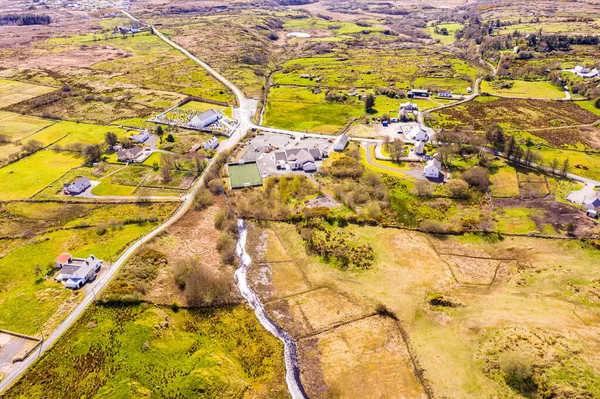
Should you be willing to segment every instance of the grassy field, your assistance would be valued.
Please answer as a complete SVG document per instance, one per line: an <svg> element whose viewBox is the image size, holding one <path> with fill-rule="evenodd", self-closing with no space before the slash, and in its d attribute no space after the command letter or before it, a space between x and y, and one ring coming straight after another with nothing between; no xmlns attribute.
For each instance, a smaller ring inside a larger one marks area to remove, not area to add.
<svg viewBox="0 0 600 399"><path fill-rule="evenodd" d="M17 103L57 90L55 88L8 80L0 79L0 109Z"/></svg>
<svg viewBox="0 0 600 399"><path fill-rule="evenodd" d="M490 178L490 182L491 184L490 189L492 196L499 197L516 197L520 194L518 182L515 168L508 165L504 165L491 173Z"/></svg>
<svg viewBox="0 0 600 399"><path fill-rule="evenodd" d="M546 146L542 146L538 151L544 158L548 162L554 159L558 159L561 165L564 160L568 159L571 166L570 171L575 174L597 180L600 180L600 154L596 152L589 152L563 149ZM578 163L582 168L575 168ZM582 167L587 167L587 170Z"/></svg>
<svg viewBox="0 0 600 399"><path fill-rule="evenodd" d="M592 123L597 120L597 115L583 109L572 102L562 102L542 100L508 99L484 96L480 96L473 101L457 106L434 112L435 118L432 124L437 128L454 129L459 129L471 126L476 130L485 130L491 123L498 123L507 130L518 131L533 129L553 128Z"/></svg>
<svg viewBox="0 0 600 399"><path fill-rule="evenodd" d="M445 45L451 44L456 40L454 35L456 31L462 28L462 25L457 23L440 23L434 26L430 25L426 28L426 32L429 33L434 40L438 40L440 44ZM445 28L449 34L445 35L439 33L435 33L435 26L439 29Z"/></svg>
<svg viewBox="0 0 600 399"><path fill-rule="evenodd" d="M498 365L503 353L528 352L535 367L536 381L544 381L539 390L600 393L597 327L588 327L598 316L597 305L590 301L595 286L593 265L600 260L598 252L584 243L513 237L497 240L471 235L438 238L418 233L364 226L348 228L360 239L367 240L376 252L376 267L366 272L341 272L307 254L301 238L292 225L275 225L284 247L310 282L335 288L363 305L381 303L398 317L410 338L410 352L422 367L427 385L436 397L485 397L492 395L509 398L521 397L508 383ZM303 380L309 388L317 380L322 392L341 397L346 389L369 390L369 397L377 397L390 386L388 379L403 373L399 368L379 373L373 381L368 377L373 369L388 370L380 365L374 367L368 354L377 353L375 348L361 352L364 337L371 336L394 342L394 332L383 325L367 324L369 332L357 336L350 330L359 331L360 322L353 322L318 336L301 340ZM339 373L339 358L346 359L352 366L352 373ZM355 387L350 375L361 375L362 386ZM518 229L527 230L528 226L518 221ZM439 306L430 298L443 298ZM363 353L362 357L352 357L356 350ZM339 334L353 338L340 341ZM517 217L520 211L515 209L511 215ZM318 310L324 318L324 306ZM314 317L312 308L306 316ZM577 316L571 312L576 304Z"/></svg>
<svg viewBox="0 0 600 399"><path fill-rule="evenodd" d="M16 114L14 113L0 111L0 135L6 135L14 142L26 139L30 136L54 123L53 121L30 116Z"/></svg>
<svg viewBox="0 0 600 399"><path fill-rule="evenodd" d="M68 252L77 257L86 257L93 254L108 263L114 260L120 252L128 243L157 226L158 222L171 214L175 204L136 205L132 204L118 205L44 204L18 204L7 205L3 210L3 215L9 218L6 223L0 224L4 233L14 234L15 246L4 252L0 262L0 328L11 330L23 333L38 335L41 328L45 331L56 325L83 296L83 292L74 294L51 278L43 278L58 255L63 252ZM40 266L40 272L36 271L36 266Z"/></svg>
<svg viewBox="0 0 600 399"><path fill-rule="evenodd" d="M41 151L2 168L0 168L0 185L3 189L0 192L0 200L6 200L25 199L29 198L53 182L65 173L72 169L81 165L83 161L80 157L72 154L62 153L51 151Z"/></svg>
<svg viewBox="0 0 600 399"><path fill-rule="evenodd" d="M513 85L510 89L506 88L495 88L493 83L483 80L481 83L481 92L496 95L509 97L524 98L560 99L565 98L563 90L549 82L535 82L515 80L511 81Z"/></svg>
<svg viewBox="0 0 600 399"><path fill-rule="evenodd" d="M146 304L124 307L92 306L55 346L6 394L6 398L29 398L49 394L66 398L80 398L82 394L97 397L137 398L157 395L163 397L189 397L198 395L208 398L225 397L230 398L253 397L289 397L282 383L284 376L283 349L281 343L262 328L249 308L240 306L231 308L175 311ZM82 378L71 378L74 374Z"/></svg>
<svg viewBox="0 0 600 399"><path fill-rule="evenodd" d="M220 110L226 116L232 118L232 107L222 107L222 106L204 102L194 101L190 101L181 107L182 110L188 110L201 111L203 112L212 109L216 109Z"/></svg>
<svg viewBox="0 0 600 399"><path fill-rule="evenodd" d="M39 141L46 145L54 143L64 148L77 143L86 145L91 144L100 144L104 143L105 137L105 133L110 131L116 134L119 139L125 138L127 135L125 130L114 126L104 126L64 121L62 121L42 130L30 137L30 139L34 139Z"/></svg>

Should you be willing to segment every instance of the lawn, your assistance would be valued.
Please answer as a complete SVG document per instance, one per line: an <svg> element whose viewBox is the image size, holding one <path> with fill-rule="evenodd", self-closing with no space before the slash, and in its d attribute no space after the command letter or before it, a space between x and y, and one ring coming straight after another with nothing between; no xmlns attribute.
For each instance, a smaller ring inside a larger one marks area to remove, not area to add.
<svg viewBox="0 0 600 399"><path fill-rule="evenodd" d="M51 151L39 151L39 152L8 165L0 169L0 186L3 188L0 191L0 200L6 200L25 199L29 198L53 182L71 169L80 166L84 161L77 155Z"/></svg>
<svg viewBox="0 0 600 399"><path fill-rule="evenodd" d="M56 88L31 84L10 80L0 79L0 108L2 108L51 92L56 90Z"/></svg>
<svg viewBox="0 0 600 399"><path fill-rule="evenodd" d="M493 83L483 80L481 83L481 92L496 95L509 97L526 98L559 99L566 98L563 90L549 82L538 82L514 80L511 88L495 88ZM496 82L505 82L501 80Z"/></svg>
<svg viewBox="0 0 600 399"><path fill-rule="evenodd" d="M29 370L6 395L6 398L29 398L47 395L64 398L93 397L97 398L186 397L224 398L261 397L267 392L278 392L277 397L287 397L284 381L285 369L282 344L260 326L252 310L245 306L173 311L167 308L144 304L121 307L93 305L46 355Z"/></svg>
<svg viewBox="0 0 600 399"><path fill-rule="evenodd" d="M45 128L54 123L54 121L45 119L8 112L0 111L0 135L6 135L14 142L22 140Z"/></svg>
<svg viewBox="0 0 600 399"><path fill-rule="evenodd" d="M100 144L105 142L105 132L113 132L121 139L127 137L126 130L112 126L105 126L80 123L66 121L62 121L41 131L30 137L30 139L34 139L39 141L46 145L54 143L64 148L74 144Z"/></svg>

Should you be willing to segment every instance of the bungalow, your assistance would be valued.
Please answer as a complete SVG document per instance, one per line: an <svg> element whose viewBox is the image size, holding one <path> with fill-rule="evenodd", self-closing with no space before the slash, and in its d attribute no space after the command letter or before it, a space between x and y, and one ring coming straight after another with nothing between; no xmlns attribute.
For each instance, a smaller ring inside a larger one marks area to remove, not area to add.
<svg viewBox="0 0 600 399"><path fill-rule="evenodd" d="M143 148L138 146L135 146L131 148L122 148L117 151L117 160L121 162L130 162L134 161L141 156L143 152Z"/></svg>
<svg viewBox="0 0 600 399"><path fill-rule="evenodd" d="M194 116L189 123L190 127L197 129L202 129L214 123L223 117L223 113L219 110L211 109L206 111L199 115Z"/></svg>
<svg viewBox="0 0 600 399"><path fill-rule="evenodd" d="M277 168L282 169L287 164L291 170L297 170L301 169L306 172L314 172L317 170L316 161L322 160L327 154L323 152L318 148L295 148L286 150L273 152L273 155Z"/></svg>
<svg viewBox="0 0 600 399"><path fill-rule="evenodd" d="M102 262L93 255L90 255L87 259L81 258L73 258L69 253L63 253L55 259L55 267L61 270L60 271L55 278L56 281L64 283L67 288L78 289L82 288L85 283L94 279L101 268Z"/></svg>
<svg viewBox="0 0 600 399"><path fill-rule="evenodd" d="M439 90L438 93L438 97L445 98L451 98L453 97L451 91L447 90Z"/></svg>
<svg viewBox="0 0 600 399"><path fill-rule="evenodd" d="M149 137L149 133L147 130L143 130L141 133L137 134L131 136L130 139L131 140L137 143L144 143Z"/></svg>
<svg viewBox="0 0 600 399"><path fill-rule="evenodd" d="M71 184L65 185L64 189L64 193L68 195L77 195L82 193L91 186L91 182L89 178L85 177L81 177L74 180Z"/></svg>
<svg viewBox="0 0 600 399"><path fill-rule="evenodd" d="M219 142L217 138L214 136L207 141L203 143L203 146L204 150L208 151L209 150L214 150L219 146Z"/></svg>
<svg viewBox="0 0 600 399"><path fill-rule="evenodd" d="M437 159L433 158L427 162L424 167L424 173L425 177L434 179L438 179L440 176L441 164Z"/></svg>
<svg viewBox="0 0 600 399"><path fill-rule="evenodd" d="M423 97L427 98L428 96L429 98L429 94L428 90L412 89L414 90L409 91L407 95L408 98Z"/></svg>
<svg viewBox="0 0 600 399"><path fill-rule="evenodd" d="M347 145L348 143L348 136L346 136L343 132L341 135L337 137L333 144L333 150L338 151L343 151Z"/></svg>

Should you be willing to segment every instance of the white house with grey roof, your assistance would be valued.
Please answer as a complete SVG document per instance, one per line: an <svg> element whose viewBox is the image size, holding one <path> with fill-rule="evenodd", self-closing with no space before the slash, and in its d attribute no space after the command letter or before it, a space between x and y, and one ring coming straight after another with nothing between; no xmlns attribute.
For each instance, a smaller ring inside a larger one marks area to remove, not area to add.
<svg viewBox="0 0 600 399"><path fill-rule="evenodd" d="M55 280L59 282L63 282L67 288L78 289L82 288L86 283L93 280L97 275L103 262L91 254L87 259L81 258L74 258L68 253L63 253L55 259L55 268L60 269L59 273L56 275Z"/></svg>
<svg viewBox="0 0 600 399"><path fill-rule="evenodd" d="M341 135L337 137L333 144L333 150L338 151L343 151L347 145L348 143L348 137L346 134L342 133Z"/></svg>
<svg viewBox="0 0 600 399"><path fill-rule="evenodd" d="M76 179L70 184L65 184L64 189L64 193L70 195L77 195L82 193L91 186L91 182L89 178L84 176Z"/></svg>
<svg viewBox="0 0 600 399"><path fill-rule="evenodd" d="M427 162L424 167L424 173L425 177L433 179L437 179L440 177L441 165L440 161L434 158L433 158Z"/></svg>
<svg viewBox="0 0 600 399"><path fill-rule="evenodd" d="M189 123L190 127L197 129L201 129L205 128L214 123L223 117L223 113L219 110L211 109L200 114L195 116L191 119Z"/></svg>
<svg viewBox="0 0 600 399"><path fill-rule="evenodd" d="M203 149L207 151L210 150L214 150L219 146L219 142L217 138L214 136L210 138L210 139L203 143Z"/></svg>
<svg viewBox="0 0 600 399"><path fill-rule="evenodd" d="M273 156L278 169L283 169L287 166L291 170L302 170L307 173L316 172L317 168L316 162L321 160L328 155L318 148L295 148L279 151L274 151Z"/></svg>

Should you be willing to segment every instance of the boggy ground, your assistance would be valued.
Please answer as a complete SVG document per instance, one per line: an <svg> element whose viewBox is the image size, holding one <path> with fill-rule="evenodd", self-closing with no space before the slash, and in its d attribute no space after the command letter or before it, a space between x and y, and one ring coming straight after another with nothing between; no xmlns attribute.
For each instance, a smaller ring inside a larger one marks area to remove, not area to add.
<svg viewBox="0 0 600 399"><path fill-rule="evenodd" d="M255 260L250 276L256 289L268 300L266 306L273 317L299 340L302 380L311 398L356 397L358 391L365 398L396 397L419 398L426 394L442 398L509 398L534 397L544 390L558 398L570 398L579 395L600 395L600 331L599 290L594 266L600 261L600 252L587 243L575 240L554 240L519 237L474 236L438 237L402 230L373 227L347 227L360 239L371 243L377 256L374 267L367 271L342 271L307 253L301 238L293 226L284 223L251 227L249 246L257 248L252 255ZM516 385L506 370L516 351L529 354L521 360L531 372L524 387Z"/></svg>

